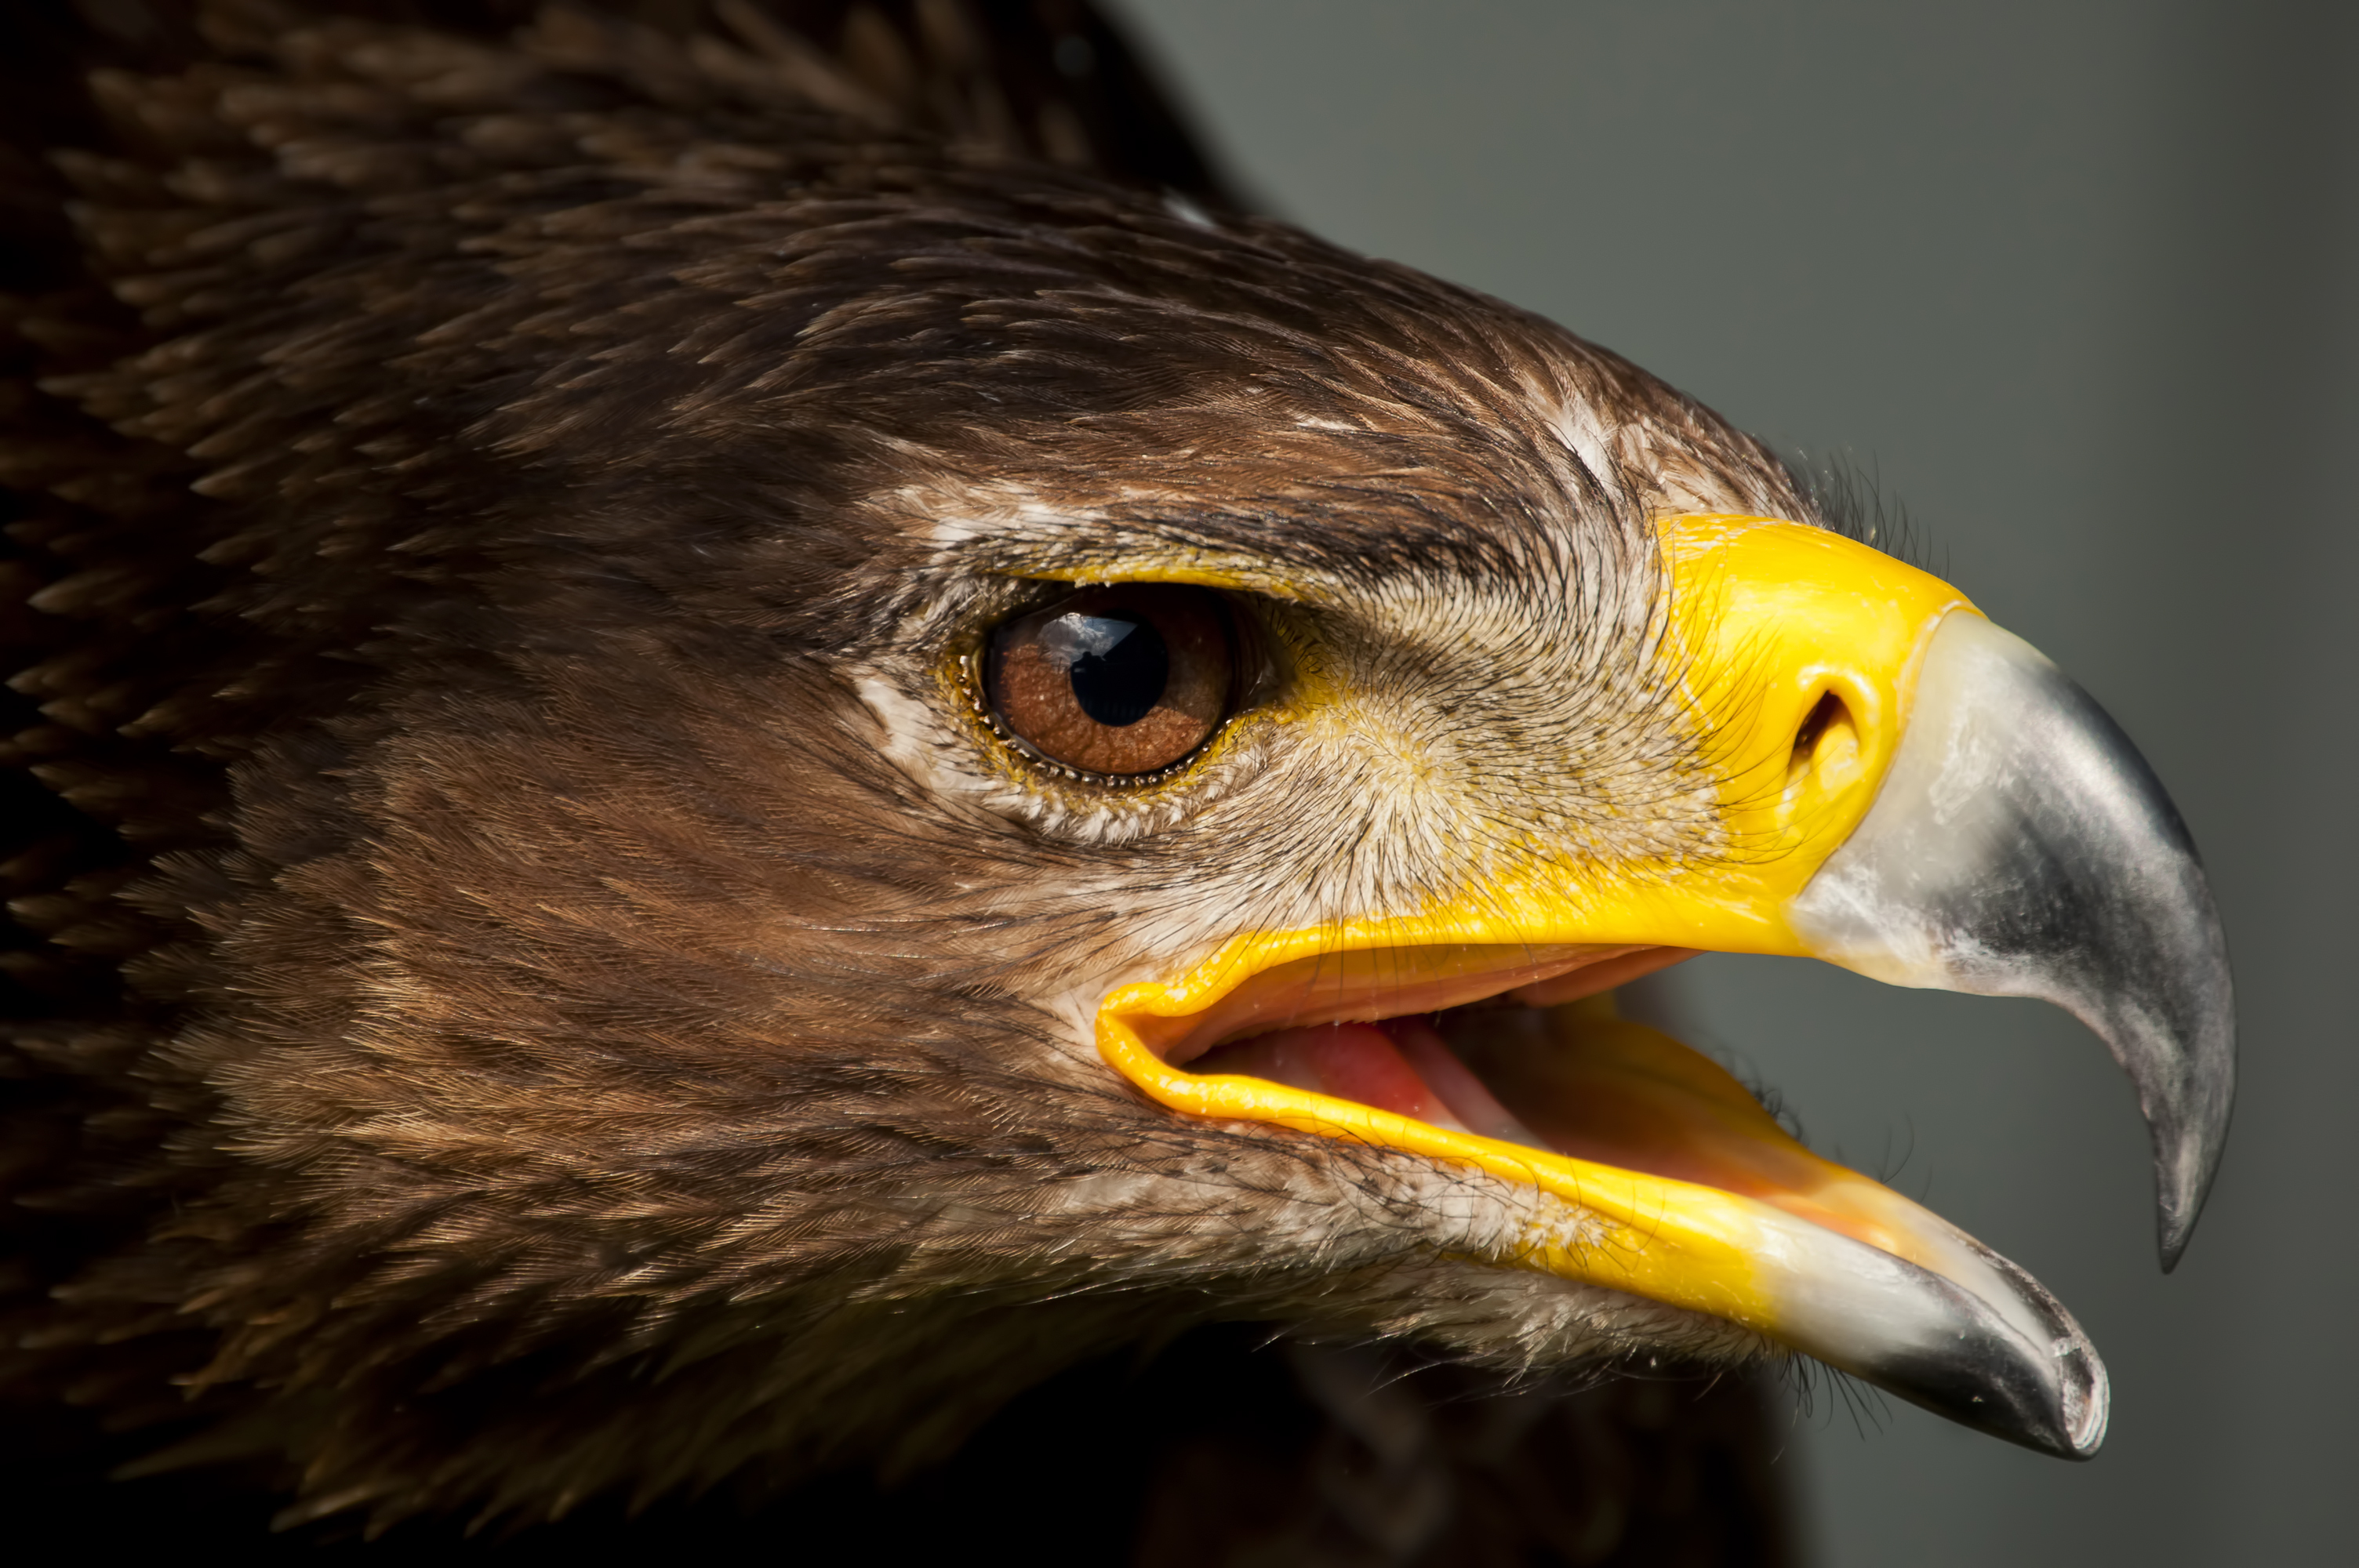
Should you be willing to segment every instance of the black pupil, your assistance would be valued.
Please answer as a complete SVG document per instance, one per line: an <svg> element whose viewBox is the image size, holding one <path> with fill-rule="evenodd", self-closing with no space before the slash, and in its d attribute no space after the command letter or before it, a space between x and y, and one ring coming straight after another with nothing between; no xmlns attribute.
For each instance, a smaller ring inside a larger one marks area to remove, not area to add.
<svg viewBox="0 0 2359 1568"><path fill-rule="evenodd" d="M1093 616L1071 614L1060 618L1076 653L1069 666L1071 687L1079 706L1093 720L1114 729L1136 724L1154 709L1168 685L1169 660L1165 640L1152 624L1134 615L1116 612Z"/></svg>

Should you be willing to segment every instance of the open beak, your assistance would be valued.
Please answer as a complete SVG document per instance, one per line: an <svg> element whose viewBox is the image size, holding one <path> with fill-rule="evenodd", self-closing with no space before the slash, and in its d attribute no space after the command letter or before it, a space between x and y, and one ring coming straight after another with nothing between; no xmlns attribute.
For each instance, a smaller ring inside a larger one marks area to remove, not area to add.
<svg viewBox="0 0 2359 1568"><path fill-rule="evenodd" d="M2070 1314L2024 1271L1930 1212L1797 1144L1726 1073L1659 1033L1614 1018L1598 992L1701 949L1815 956L1897 984L2050 999L2090 1024L2133 1079L2155 1143L2164 1267L2182 1250L2217 1165L2234 1091L2234 999L2223 940L2192 841L2144 761L2084 692L1937 579L1824 531L1772 520L1708 516L1663 524L1667 636L1716 787L1726 849L1707 863L1603 866L1537 854L1463 895L1410 914L1239 937L1192 972L1107 995L1097 1017L1100 1053L1144 1092L1177 1111L1346 1138L1488 1172L1535 1193L1527 1227L1495 1258L1734 1321L1962 1422L2061 1456L2086 1457L2103 1441L2108 1400L2104 1367Z"/></svg>

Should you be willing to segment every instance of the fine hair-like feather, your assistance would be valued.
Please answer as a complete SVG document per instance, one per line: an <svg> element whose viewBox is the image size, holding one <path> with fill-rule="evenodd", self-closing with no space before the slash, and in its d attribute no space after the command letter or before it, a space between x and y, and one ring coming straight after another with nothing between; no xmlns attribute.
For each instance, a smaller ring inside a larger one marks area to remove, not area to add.
<svg viewBox="0 0 2359 1568"><path fill-rule="evenodd" d="M557 1519L591 1498L653 1499L933 1463L1044 1379L1208 1323L1275 1323L1353 1342L1422 1337L1482 1381L1644 1347L1734 1360L1756 1347L1723 1324L1453 1260L1434 1216L1501 1184L1370 1148L1180 1122L1077 1058L1060 1000L1108 966L1252 924L1481 878L1479 843L1541 832L1655 860L1727 854L1697 806L1696 744L1667 701L1646 519L1665 507L1810 513L1764 449L1627 363L1511 308L1238 213L1113 32L1079 5L28 5L14 19L26 90L7 110L9 638L27 719L12 745L10 1119L10 1395L91 1406L144 1438L143 1467L241 1462L297 1491L286 1517ZM1141 557L1208 561L1266 590L1308 649L1408 696L1370 718L1397 745L1298 759L1245 740L1185 793L1108 795L997 768L941 690L947 662L1036 582ZM1386 784L1412 751L1431 787ZM1473 780L1527 784L1478 807Z"/></svg>

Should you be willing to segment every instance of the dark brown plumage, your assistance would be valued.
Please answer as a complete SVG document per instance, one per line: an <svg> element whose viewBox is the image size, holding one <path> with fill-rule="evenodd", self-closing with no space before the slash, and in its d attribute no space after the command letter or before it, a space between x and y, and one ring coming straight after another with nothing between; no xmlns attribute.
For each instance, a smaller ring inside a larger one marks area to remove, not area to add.
<svg viewBox="0 0 2359 1568"><path fill-rule="evenodd" d="M1626 364L1498 303L1236 216L1103 26L1061 7L650 7L660 25L581 11L244 5L27 9L14 144L7 481L16 500L24 730L13 878L23 1017L11 1044L11 1397L95 1409L158 1467L235 1463L293 1492L286 1518L538 1519L731 1487L760 1499L835 1475L918 1471L1000 1418L1217 1469L1247 1444L1197 1385L1108 1371L1201 1324L1284 1324L1350 1342L1404 1336L1499 1373L1645 1347L1727 1360L1755 1346L1723 1324L1438 1256L1426 1217L1439 1177L1388 1152L1172 1119L1071 1053L1063 999L1147 941L1299 903L1348 898L1347 879L1414 888L1432 871L1341 840L1315 804L1373 786L1334 756L1295 774L1250 728L1185 797L995 771L940 670L983 628L1125 554L1185 555L1248 576L1281 557L1312 639L1265 656L1395 660L1505 738L1484 766L1545 752L1558 783L1495 816L1616 851L1714 855L1688 738L1627 666L1648 633L1647 513L1663 503L1807 517L1811 506L1762 449ZM1778 1552L1745 1384L1705 1400L1684 1438L1659 1389L1368 1417L1345 1352L1254 1352L1217 1331L1172 1355L1256 1391L1265 1492L1212 1519L1161 1476L1140 1484L1145 1562L1195 1561L1258 1534L1349 1560L1512 1561L1536 1539L1568 1562L1671 1550L1676 1528ZM1317 1476L1426 1475L1445 1501L1384 1537ZM1660 1508L1611 1477L1636 1451L1714 1500ZM1135 1399L1175 1426L1168 1449L1104 1418ZM1587 1468L1538 1502L1530 1454ZM1455 1395L1490 1374L1441 1367L1407 1386ZM1531 720L1519 692L1581 693ZM1586 464L1547 409L1595 434Z"/></svg>

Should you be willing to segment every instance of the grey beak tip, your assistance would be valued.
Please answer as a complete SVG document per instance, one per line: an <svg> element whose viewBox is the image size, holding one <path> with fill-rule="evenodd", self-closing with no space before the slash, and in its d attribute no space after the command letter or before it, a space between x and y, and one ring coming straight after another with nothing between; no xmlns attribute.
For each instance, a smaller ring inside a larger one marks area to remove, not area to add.
<svg viewBox="0 0 2359 1568"><path fill-rule="evenodd" d="M2217 1159L2216 1144L2191 1181L2173 1171L2165 1150L2158 1147L2157 1177L2158 1202L2157 1241L2161 1270L2166 1275L2175 1271L2190 1243L2203 1207Z"/></svg>
<svg viewBox="0 0 2359 1568"><path fill-rule="evenodd" d="M2209 971L2189 988L2185 1014L2189 1021L2164 1051L2101 1029L2110 1047L2141 1082L2141 1102L2153 1129L2156 1172L2158 1247L2164 1273L2173 1271L2184 1253L2206 1206L2221 1166L2233 1112L2237 1053L2233 981L2215 916L2206 896L2201 902L2212 935ZM2135 1063L2156 1062L2141 1075Z"/></svg>
<svg viewBox="0 0 2359 1568"><path fill-rule="evenodd" d="M2135 1085L2155 1143L2159 1260L2168 1272L2184 1252L2220 1159L2234 1098L2236 1054L2234 986L2225 939L2195 844L2161 784L2125 733L2090 696L2024 642L1973 615L1944 620L1925 656L1909 728L1872 813L1794 903L1795 923L1824 955L1883 979L1956 990L2039 998L2067 1009L2101 1037Z"/></svg>
<svg viewBox="0 0 2359 1568"><path fill-rule="evenodd" d="M2110 1380L2092 1344L2059 1302L2017 1265L1967 1238L1966 1242L2002 1277L2016 1309L2011 1317L1998 1300L1984 1300L1947 1280L1931 1277L1906 1263L1896 1266L1918 1278L1924 1301L1938 1303L1946 1317L1940 1333L1873 1354L1825 1357L1891 1393L1951 1420L2041 1454L2071 1460L2088 1460L2103 1445L2109 1421Z"/></svg>
<svg viewBox="0 0 2359 1568"><path fill-rule="evenodd" d="M2183 1174L2174 1171L2164 1140L2158 1137L2157 1163L2157 1241L2161 1270L2166 1275L2175 1271L2184 1255L2208 1202L2224 1149L2228 1115L2223 1109L2207 1129L2193 1173ZM2229 1047L2229 1059L2233 1061L2233 1045Z"/></svg>

